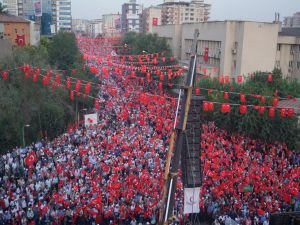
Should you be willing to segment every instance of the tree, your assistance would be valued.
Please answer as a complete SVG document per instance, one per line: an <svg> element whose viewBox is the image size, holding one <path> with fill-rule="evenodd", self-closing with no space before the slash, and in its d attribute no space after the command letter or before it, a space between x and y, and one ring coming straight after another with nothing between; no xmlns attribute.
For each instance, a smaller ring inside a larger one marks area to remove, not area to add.
<svg viewBox="0 0 300 225"><path fill-rule="evenodd" d="M76 38L74 34L75 33L70 33L61 31L58 34L54 36L52 41L50 43L48 48L50 65L58 67L56 68L62 70L67 70L75 66L76 62L78 62L80 58L80 53L76 42Z"/></svg>
<svg viewBox="0 0 300 225"><path fill-rule="evenodd" d="M224 128L233 132L244 134L253 138L260 139L268 143L277 141L286 143L292 149L297 149L297 142L300 132L296 117L288 118L282 118L277 112L274 118L269 118L267 110L261 115L252 107L248 107L248 113L242 116L239 111L239 106L231 106L231 113L221 113L219 107L216 103L214 112L202 112L203 120L215 121L219 127ZM255 98L255 95L273 96L276 91L279 96L286 98L290 96L296 97L300 97L300 84L296 81L291 81L282 78L282 73L278 70L273 70L273 82L267 82L268 73L260 72L255 73L253 78L248 80L242 84L231 83L225 84L221 84L208 78L202 79L198 84L200 88L221 90L221 92L217 91L208 94L208 92L203 90L201 93L206 96L207 101L236 104L240 104L240 96L235 94L229 94L229 99L225 99L223 91L229 92L256 94L253 96L247 96L247 105L263 105L260 98ZM273 97L266 99L265 105L272 105Z"/></svg>

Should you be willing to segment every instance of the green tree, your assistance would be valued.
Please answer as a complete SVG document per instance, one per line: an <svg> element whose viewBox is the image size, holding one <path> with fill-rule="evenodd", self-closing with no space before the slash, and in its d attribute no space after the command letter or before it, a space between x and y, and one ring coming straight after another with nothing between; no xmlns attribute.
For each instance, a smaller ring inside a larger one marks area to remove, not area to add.
<svg viewBox="0 0 300 225"><path fill-rule="evenodd" d="M278 141L287 143L290 148L297 149L297 142L300 132L296 117L288 118L282 118L277 111L275 118L270 118L266 109L263 115L260 115L257 110L252 107L248 107L248 113L242 116L239 111L239 106L231 106L231 113L220 113L220 106L216 104L214 112L202 112L203 120L215 121L219 127L222 127L233 132L236 132L247 135L253 138L262 139L265 143ZM208 92L203 89L215 89L227 92L243 93L267 96L272 96L268 98L267 97L265 105L272 105L273 96L276 90L279 96L287 98L289 97L287 96L300 97L300 83L282 78L282 73L278 70L273 70L273 82L267 82L268 73L260 72L255 73L254 79L249 79L242 84L231 83L227 84L221 84L208 78L202 79L198 84L200 88L203 88L202 94L210 101L225 103L240 104L240 98L239 94L229 94L229 99L224 99L224 95L223 92L216 91L208 94ZM262 105L260 98L255 98L255 96L247 96L247 105Z"/></svg>
<svg viewBox="0 0 300 225"><path fill-rule="evenodd" d="M49 59L51 65L57 67L57 69L63 70L67 70L74 67L76 63L80 60L80 54L79 49L76 42L76 38L74 34L74 33L65 32L61 31L56 35L53 38L48 47Z"/></svg>
<svg viewBox="0 0 300 225"><path fill-rule="evenodd" d="M0 13L7 13L7 9L0 1Z"/></svg>

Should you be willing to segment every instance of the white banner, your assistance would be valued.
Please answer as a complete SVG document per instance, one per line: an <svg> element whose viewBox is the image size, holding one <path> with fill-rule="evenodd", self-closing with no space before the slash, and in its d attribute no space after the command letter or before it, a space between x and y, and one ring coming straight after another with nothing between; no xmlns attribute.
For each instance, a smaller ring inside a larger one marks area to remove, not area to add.
<svg viewBox="0 0 300 225"><path fill-rule="evenodd" d="M95 114L88 114L84 115L84 123L86 127L90 126L91 125L96 125L98 122L98 117L97 113L93 113Z"/></svg>
<svg viewBox="0 0 300 225"><path fill-rule="evenodd" d="M197 213L201 212L200 211L199 205L200 201L200 187L195 187L197 188L184 188L184 214Z"/></svg>
<svg viewBox="0 0 300 225"><path fill-rule="evenodd" d="M34 4L35 16L37 17L41 17L42 15L42 5L41 0L35 0Z"/></svg>

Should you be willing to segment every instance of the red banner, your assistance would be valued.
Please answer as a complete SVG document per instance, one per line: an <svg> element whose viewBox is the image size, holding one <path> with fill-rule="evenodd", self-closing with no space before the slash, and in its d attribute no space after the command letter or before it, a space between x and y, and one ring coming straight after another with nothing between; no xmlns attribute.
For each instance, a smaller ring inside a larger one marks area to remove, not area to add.
<svg viewBox="0 0 300 225"><path fill-rule="evenodd" d="M204 62L208 62L209 57L208 53L209 55L209 48L205 48L204 57Z"/></svg>
<svg viewBox="0 0 300 225"><path fill-rule="evenodd" d="M153 18L152 20L152 24L153 26L157 26L158 24L158 18Z"/></svg>

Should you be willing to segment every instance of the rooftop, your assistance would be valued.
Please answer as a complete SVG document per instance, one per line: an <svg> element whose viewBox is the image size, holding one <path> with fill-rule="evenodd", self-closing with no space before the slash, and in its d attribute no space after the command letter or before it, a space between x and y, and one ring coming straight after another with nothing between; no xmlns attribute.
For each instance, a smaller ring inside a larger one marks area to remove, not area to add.
<svg viewBox="0 0 300 225"><path fill-rule="evenodd" d="M282 28L281 32L279 32L279 35L284 36L291 36L300 37L300 28Z"/></svg>
<svg viewBox="0 0 300 225"><path fill-rule="evenodd" d="M4 13L0 13L0 22L5 23L10 23L8 22L15 23L29 23L31 22L27 20L20 17Z"/></svg>

